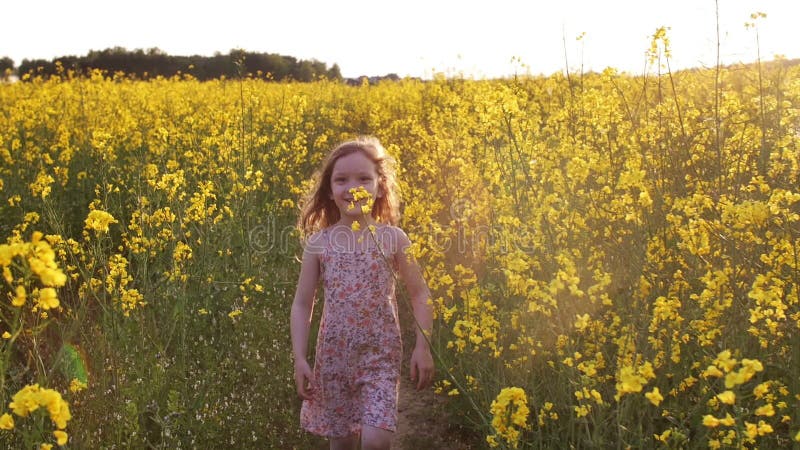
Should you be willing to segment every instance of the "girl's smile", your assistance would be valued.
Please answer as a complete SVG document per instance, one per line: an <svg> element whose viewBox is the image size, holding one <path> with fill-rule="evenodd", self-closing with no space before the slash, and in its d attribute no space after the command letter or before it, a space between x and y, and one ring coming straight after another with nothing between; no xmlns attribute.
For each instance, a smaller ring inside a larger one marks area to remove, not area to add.
<svg viewBox="0 0 800 450"><path fill-rule="evenodd" d="M331 196L340 212L342 224L350 224L363 214L361 206L366 204L365 199L355 203L354 195L351 190L361 187L369 193L373 199L379 198L381 194L378 186L379 178L374 162L362 152L357 151L341 157L335 162L331 176Z"/></svg>

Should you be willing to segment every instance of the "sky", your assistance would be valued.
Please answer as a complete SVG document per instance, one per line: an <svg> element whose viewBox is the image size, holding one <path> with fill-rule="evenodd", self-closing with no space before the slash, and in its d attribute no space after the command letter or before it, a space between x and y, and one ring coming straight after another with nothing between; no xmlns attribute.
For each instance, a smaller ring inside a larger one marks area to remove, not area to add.
<svg viewBox="0 0 800 450"><path fill-rule="evenodd" d="M671 70L715 65L717 50L715 0L480 0L259 0L193 1L175 0L52 0L20 1L4 0L0 7L4 17L0 56L10 56L18 66L25 59L50 59L67 55L83 56L90 51L119 46L130 50L156 47L171 55L201 55L226 54L232 49L279 54L321 61L331 66L338 63L343 77L389 75L429 78L437 73L470 78L490 78L529 73L546 75L565 70L600 71L609 66L633 74L643 73L651 37L658 27L669 27ZM754 62L760 49L762 61L778 56L800 58L798 23L800 4L797 0L718 0L720 58L723 63ZM754 12L766 12L766 18L757 19L757 29L744 27Z"/></svg>

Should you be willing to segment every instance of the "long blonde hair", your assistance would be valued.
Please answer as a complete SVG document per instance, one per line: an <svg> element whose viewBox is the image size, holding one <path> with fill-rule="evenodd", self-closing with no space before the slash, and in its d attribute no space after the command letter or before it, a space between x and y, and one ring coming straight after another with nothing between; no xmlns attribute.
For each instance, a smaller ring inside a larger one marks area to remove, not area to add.
<svg viewBox="0 0 800 450"><path fill-rule="evenodd" d="M377 138L370 136L360 136L354 140L343 142L332 150L314 176L314 187L303 199L298 225L302 235L307 237L315 232L334 224L340 220L340 213L335 203L331 197L331 178L334 166L338 159L356 152L361 152L373 162L378 176L378 188L382 195L375 199L371 214L376 221L393 225L397 225L399 221L399 190L396 179L395 160L386 151Z"/></svg>

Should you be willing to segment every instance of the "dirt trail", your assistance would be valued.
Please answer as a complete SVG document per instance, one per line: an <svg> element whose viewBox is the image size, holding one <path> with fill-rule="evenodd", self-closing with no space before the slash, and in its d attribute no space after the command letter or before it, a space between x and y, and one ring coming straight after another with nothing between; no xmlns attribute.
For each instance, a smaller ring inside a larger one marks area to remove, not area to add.
<svg viewBox="0 0 800 450"><path fill-rule="evenodd" d="M467 450L478 448L465 442L463 437L459 436L450 424L448 417L443 408L443 399L436 396L431 388L421 391L417 391L405 372L401 381L398 406L398 428L393 438L392 445L392 450L413 450L428 449L451 450Z"/></svg>

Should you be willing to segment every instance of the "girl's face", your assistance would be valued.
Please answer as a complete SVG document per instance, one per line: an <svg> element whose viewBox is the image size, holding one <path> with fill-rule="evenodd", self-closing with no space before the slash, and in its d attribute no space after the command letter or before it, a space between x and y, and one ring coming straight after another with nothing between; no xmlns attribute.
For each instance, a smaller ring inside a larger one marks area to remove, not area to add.
<svg viewBox="0 0 800 450"><path fill-rule="evenodd" d="M330 185L332 197L340 212L341 219L349 224L363 214L360 209L365 200L355 203L355 208L349 208L353 199L353 195L350 190L361 186L372 195L373 200L378 198L382 195L378 187L379 178L376 168L375 163L360 150L338 158L333 167Z"/></svg>

